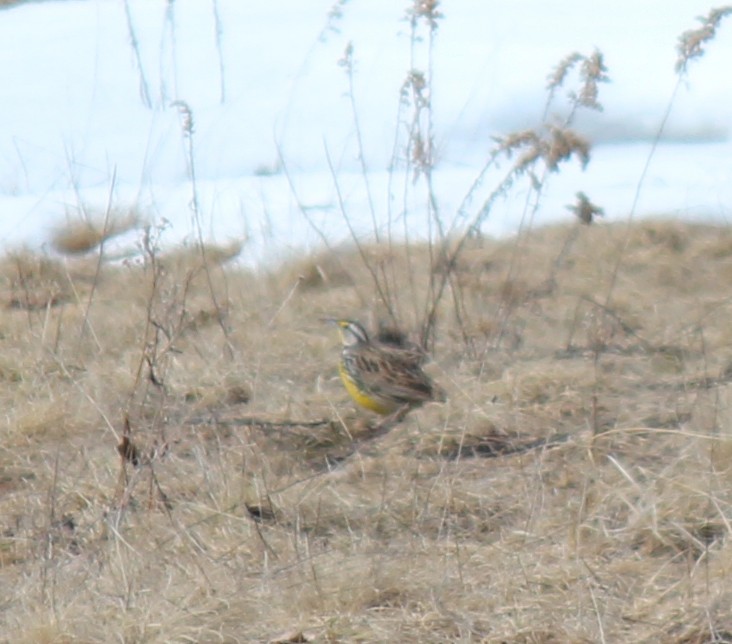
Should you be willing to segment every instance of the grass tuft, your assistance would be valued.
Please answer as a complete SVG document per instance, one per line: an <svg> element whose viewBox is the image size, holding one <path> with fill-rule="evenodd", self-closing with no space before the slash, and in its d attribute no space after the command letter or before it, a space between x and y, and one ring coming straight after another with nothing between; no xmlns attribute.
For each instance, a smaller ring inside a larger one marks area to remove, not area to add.
<svg viewBox="0 0 732 644"><path fill-rule="evenodd" d="M54 250L65 255L79 255L87 253L97 248L106 241L116 236L121 235L134 229L140 225L142 218L135 211L128 211L120 212L115 211L99 214L87 214L83 217L70 219L63 225L56 228L51 234L51 244Z"/></svg>

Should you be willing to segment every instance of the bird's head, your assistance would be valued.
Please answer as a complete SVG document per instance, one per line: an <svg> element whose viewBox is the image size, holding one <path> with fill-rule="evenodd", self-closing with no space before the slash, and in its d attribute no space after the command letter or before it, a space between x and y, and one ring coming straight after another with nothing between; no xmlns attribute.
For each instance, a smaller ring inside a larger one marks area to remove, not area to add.
<svg viewBox="0 0 732 644"><path fill-rule="evenodd" d="M344 347L348 347L369 342L369 338L367 333L361 324L352 320L336 318L324 318L323 321L338 327L342 343Z"/></svg>

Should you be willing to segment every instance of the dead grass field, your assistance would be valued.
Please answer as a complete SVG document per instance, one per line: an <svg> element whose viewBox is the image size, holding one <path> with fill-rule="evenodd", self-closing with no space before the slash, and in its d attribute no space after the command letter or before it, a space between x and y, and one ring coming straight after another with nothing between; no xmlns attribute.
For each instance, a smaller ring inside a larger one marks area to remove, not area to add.
<svg viewBox="0 0 732 644"><path fill-rule="evenodd" d="M338 339L318 318L327 315L350 316L374 326L382 315L359 254L347 249L301 260L264 275L216 263L227 255L208 248L206 273L196 252L160 256L151 264L106 265L82 256L63 261L20 253L0 265L2 440L0 447L0 640L10 642L442 642L732 642L732 468L732 232L726 228L665 222L638 224L549 228L516 240L472 242L453 268L462 317L456 318L451 294L440 309L431 374L449 393L449 402L416 410L389 433L369 441L370 415L355 410L337 379ZM397 284L401 317L409 326L419 318L414 306L429 274L426 248L396 249L367 248L370 263L407 280ZM122 458L117 448L126 435L130 443Z"/></svg>

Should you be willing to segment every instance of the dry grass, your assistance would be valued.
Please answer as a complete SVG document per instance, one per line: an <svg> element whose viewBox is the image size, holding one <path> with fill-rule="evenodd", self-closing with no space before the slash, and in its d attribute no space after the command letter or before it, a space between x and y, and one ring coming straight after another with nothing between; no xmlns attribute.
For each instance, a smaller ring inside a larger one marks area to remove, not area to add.
<svg viewBox="0 0 732 644"><path fill-rule="evenodd" d="M69 255L76 255L83 254L95 249L108 240L114 237L130 231L143 224L139 214L133 211L118 212L112 210L102 213L88 213L84 216L71 216L67 222L54 231L51 237L51 244L57 252Z"/></svg>
<svg viewBox="0 0 732 644"><path fill-rule="evenodd" d="M342 314L378 323L367 274L357 254L347 251L305 259L266 275L210 264L206 275L200 254L153 257L146 264L98 268L94 258L61 261L26 255L6 258L0 267L2 306L0 369L3 414L0 453L0 633L11 642L122 641L259 641L712 642L732 639L732 551L730 547L732 424L730 295L732 233L722 228L650 222L628 228L614 225L546 229L512 242L470 242L454 268L464 316L458 325L447 302L439 312L433 376L450 391L449 402L415 411L388 434L369 441L370 417L354 410L336 378L337 339L317 318ZM406 278L399 254L372 247L367 252ZM604 300L612 271L627 240L612 300Z"/></svg>

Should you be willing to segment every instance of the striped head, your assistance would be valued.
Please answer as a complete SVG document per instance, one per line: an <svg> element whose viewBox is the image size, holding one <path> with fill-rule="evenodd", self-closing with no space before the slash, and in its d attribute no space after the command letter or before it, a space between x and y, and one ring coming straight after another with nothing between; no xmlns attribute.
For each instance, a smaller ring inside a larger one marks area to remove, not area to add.
<svg viewBox="0 0 732 644"><path fill-rule="evenodd" d="M337 325L344 349L361 345L368 344L370 341L367 333L361 324L355 321L346 319L327 318L323 321Z"/></svg>

